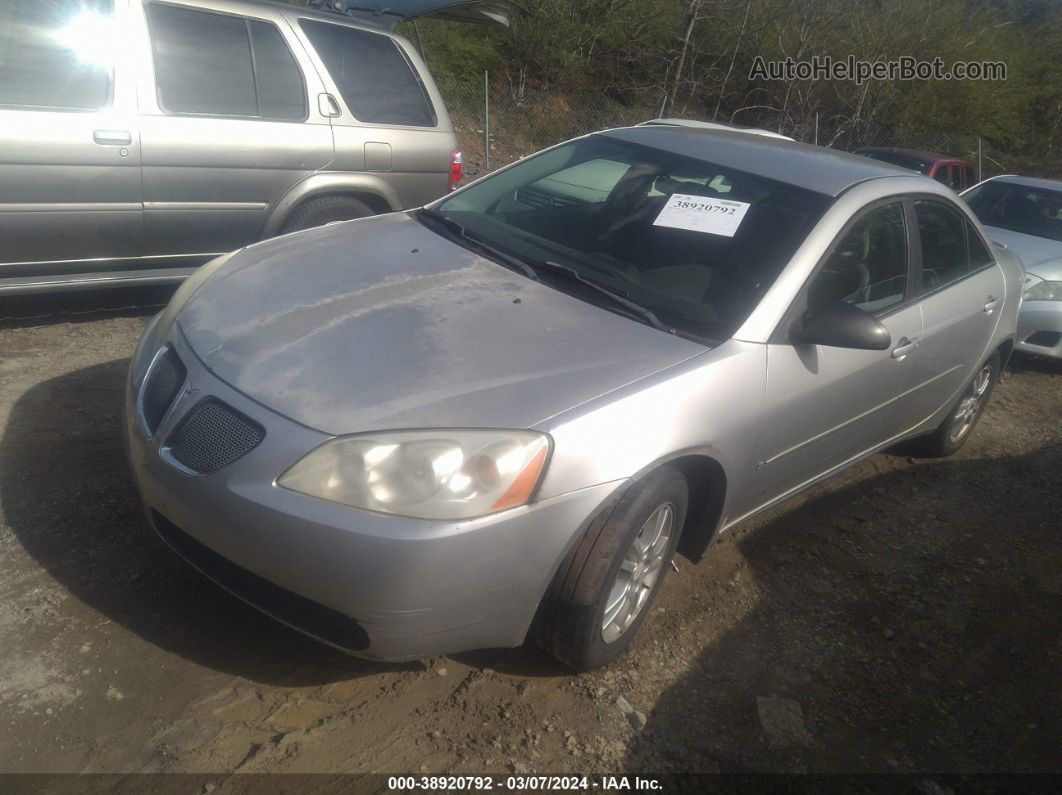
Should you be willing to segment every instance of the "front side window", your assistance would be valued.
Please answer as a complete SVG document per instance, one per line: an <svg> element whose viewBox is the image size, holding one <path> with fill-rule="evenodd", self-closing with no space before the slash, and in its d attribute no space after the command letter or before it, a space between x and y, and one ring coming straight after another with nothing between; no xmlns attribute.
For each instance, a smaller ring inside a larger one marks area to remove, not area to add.
<svg viewBox="0 0 1062 795"><path fill-rule="evenodd" d="M839 300L872 313L881 312L903 301L906 293L908 265L908 240L902 202L897 201L866 212L844 233L808 287L808 314L814 314Z"/></svg>
<svg viewBox="0 0 1062 795"><path fill-rule="evenodd" d="M74 3L57 0L4 0L0 5L0 106L88 110L102 108L110 102L113 49L116 45L112 16L112 0L84 0Z"/></svg>
<svg viewBox="0 0 1062 795"><path fill-rule="evenodd" d="M154 60L159 104L167 113L266 118L284 120L302 120L306 114L306 99L301 73L276 27L270 23L222 14L153 3L147 10Z"/></svg>
<svg viewBox="0 0 1062 795"><path fill-rule="evenodd" d="M367 123L430 127L436 126L437 118L422 82L405 55L391 37L355 28L302 18L299 24L319 55L350 111L357 120Z"/></svg>
<svg viewBox="0 0 1062 795"><path fill-rule="evenodd" d="M1062 242L1062 191L1026 186L1001 180L991 180L978 186L963 196L982 224L1008 230Z"/></svg>
<svg viewBox="0 0 1062 795"><path fill-rule="evenodd" d="M600 295L600 288L653 314L668 329L698 339L717 341L728 338L749 315L830 203L830 197L711 162L679 155L599 134L535 155L435 205L427 215L453 222L468 236L537 269L542 282L624 314L623 305ZM593 289L561 273L557 267L573 271Z"/></svg>

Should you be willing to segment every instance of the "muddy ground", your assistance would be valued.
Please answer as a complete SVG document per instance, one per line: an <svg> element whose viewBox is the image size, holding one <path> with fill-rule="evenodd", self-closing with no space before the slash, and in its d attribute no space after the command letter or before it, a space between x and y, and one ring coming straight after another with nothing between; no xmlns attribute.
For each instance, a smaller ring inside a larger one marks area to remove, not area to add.
<svg viewBox="0 0 1062 795"><path fill-rule="evenodd" d="M1062 640L1062 367L1030 360L1014 361L969 445L951 460L929 461L885 454L725 536L697 567L681 559L630 653L605 671L574 676L531 648L486 651L398 666L363 662L326 648L258 614L199 576L146 531L125 465L119 429L123 378L133 343L166 292L156 290L3 301L0 324L0 771L395 772L936 771L1060 771ZM620 696L647 718L640 731L616 704Z"/></svg>

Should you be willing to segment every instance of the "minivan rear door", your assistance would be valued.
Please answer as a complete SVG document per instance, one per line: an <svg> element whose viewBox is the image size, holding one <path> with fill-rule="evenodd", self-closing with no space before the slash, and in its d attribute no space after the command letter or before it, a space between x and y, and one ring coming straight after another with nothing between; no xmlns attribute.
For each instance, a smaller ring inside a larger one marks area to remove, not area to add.
<svg viewBox="0 0 1062 795"><path fill-rule="evenodd" d="M150 37L140 94L143 165L145 244L149 255L210 254L227 251L261 239L270 209L299 181L332 162L333 142L329 119L320 113L317 98L323 89L314 67L280 11L265 5L239 14L231 13L229 4L201 0L193 6L145 1L143 25Z"/></svg>
<svg viewBox="0 0 1062 795"><path fill-rule="evenodd" d="M83 0L77 4L56 0L6 0L0 4L0 266L0 278L75 271L100 268L99 260L120 260L140 254L142 231L139 136L133 111L135 87L117 61L114 48L125 7L123 3L116 18L112 0Z"/></svg>

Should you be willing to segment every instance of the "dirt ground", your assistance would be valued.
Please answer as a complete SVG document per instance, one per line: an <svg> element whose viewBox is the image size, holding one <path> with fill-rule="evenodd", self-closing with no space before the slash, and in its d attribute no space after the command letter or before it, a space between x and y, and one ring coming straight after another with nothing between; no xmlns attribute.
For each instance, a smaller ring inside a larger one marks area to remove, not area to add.
<svg viewBox="0 0 1062 795"><path fill-rule="evenodd" d="M605 671L574 676L531 648L485 651L397 666L362 662L313 642L244 606L186 566L145 529L123 455L120 422L123 377L135 340L166 292L156 290L3 301L0 324L0 772L235 772L696 772L1062 772L1062 538L1062 367L1027 359L1013 362L970 444L951 460L929 461L883 454L724 537L697 567L681 559L630 653ZM616 703L620 697L636 711L630 718Z"/></svg>

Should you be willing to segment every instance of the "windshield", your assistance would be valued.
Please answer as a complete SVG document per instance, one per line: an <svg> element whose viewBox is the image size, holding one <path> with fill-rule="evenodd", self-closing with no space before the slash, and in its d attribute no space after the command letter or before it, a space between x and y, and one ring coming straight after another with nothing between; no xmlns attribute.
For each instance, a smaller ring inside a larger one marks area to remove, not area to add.
<svg viewBox="0 0 1062 795"><path fill-rule="evenodd" d="M981 184L965 193L963 197L982 223L990 226L1062 242L1062 192L1043 188L1035 188L999 180L993 180Z"/></svg>
<svg viewBox="0 0 1062 795"><path fill-rule="evenodd" d="M829 197L715 164L597 135L546 151L482 181L435 205L430 212L460 228L466 236L531 267L542 281L591 302L681 335L714 342L729 338L754 308L829 204Z"/></svg>

